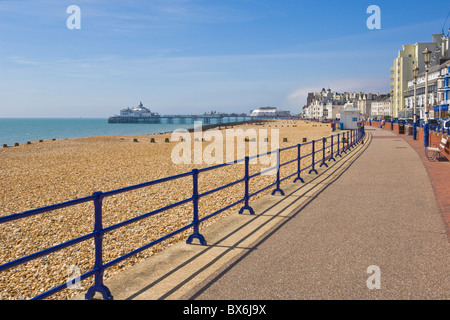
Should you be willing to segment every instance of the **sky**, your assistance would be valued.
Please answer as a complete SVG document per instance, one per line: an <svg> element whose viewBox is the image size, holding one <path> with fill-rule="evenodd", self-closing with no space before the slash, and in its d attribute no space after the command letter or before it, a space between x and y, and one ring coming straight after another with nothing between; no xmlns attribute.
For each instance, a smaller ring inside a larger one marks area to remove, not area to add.
<svg viewBox="0 0 450 320"><path fill-rule="evenodd" d="M390 68L402 45L431 41L433 33L449 32L450 18L446 20L450 7L448 0L410 1L358 0L338 1L264 0L0 0L0 117L106 118L119 113L120 109L137 106L140 101L153 112L164 114L183 114L202 113L211 111L248 113L258 107L271 106L299 114L309 92L317 92L324 88L340 92L345 91L389 93ZM367 23L374 13L366 11L371 4L380 7L380 29L369 29ZM75 4L80 10L79 20L73 20L73 12L66 9ZM80 21L79 29L68 28L68 24Z"/></svg>

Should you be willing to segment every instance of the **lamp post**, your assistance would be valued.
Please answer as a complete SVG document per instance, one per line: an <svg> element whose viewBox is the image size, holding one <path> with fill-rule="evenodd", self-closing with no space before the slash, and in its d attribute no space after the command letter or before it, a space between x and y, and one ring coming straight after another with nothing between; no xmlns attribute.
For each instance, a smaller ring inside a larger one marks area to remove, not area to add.
<svg viewBox="0 0 450 320"><path fill-rule="evenodd" d="M424 56L425 70L425 108L424 123L425 121L424 128L424 144L425 148L429 146L429 118L428 120L429 115L428 104L429 106L428 95L428 66L430 62L431 51L427 48L422 52Z"/></svg>
<svg viewBox="0 0 450 320"><path fill-rule="evenodd" d="M444 75L441 74L438 78L437 84L438 83L437 88L438 86L437 93L437 99L439 107L439 116L438 114L439 121L442 117L442 109L444 102Z"/></svg>
<svg viewBox="0 0 450 320"><path fill-rule="evenodd" d="M417 65L413 70L414 80L414 93L413 112L413 140L417 140L417 122L416 105L417 103L416 92L417 78L419 73L419 69Z"/></svg>

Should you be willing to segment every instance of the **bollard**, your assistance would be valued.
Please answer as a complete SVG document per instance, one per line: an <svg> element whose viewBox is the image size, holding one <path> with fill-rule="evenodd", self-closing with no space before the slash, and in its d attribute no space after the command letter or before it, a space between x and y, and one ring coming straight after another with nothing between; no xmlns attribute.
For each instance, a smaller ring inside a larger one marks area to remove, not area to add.
<svg viewBox="0 0 450 320"><path fill-rule="evenodd" d="M165 138L165 143L169 143L169 138Z"/></svg>
<svg viewBox="0 0 450 320"><path fill-rule="evenodd" d="M3 144L3 148L7 148L9 146L7 144Z"/></svg>
<svg viewBox="0 0 450 320"><path fill-rule="evenodd" d="M155 139L153 138L151 138L150 142L153 143L155 143Z"/></svg>
<svg viewBox="0 0 450 320"><path fill-rule="evenodd" d="M19 143L16 142L14 145L15 146L19 146Z"/></svg>
<svg viewBox="0 0 450 320"><path fill-rule="evenodd" d="M133 142L138 142L138 139L135 138L134 137Z"/></svg>
<svg viewBox="0 0 450 320"><path fill-rule="evenodd" d="M283 138L283 142L288 142L288 139L287 138Z"/></svg>

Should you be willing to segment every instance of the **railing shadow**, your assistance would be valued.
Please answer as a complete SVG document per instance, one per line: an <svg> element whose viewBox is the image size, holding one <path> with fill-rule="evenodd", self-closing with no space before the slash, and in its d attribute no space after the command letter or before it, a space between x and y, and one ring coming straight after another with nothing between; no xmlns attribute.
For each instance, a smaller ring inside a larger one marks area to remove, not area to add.
<svg viewBox="0 0 450 320"><path fill-rule="evenodd" d="M292 219L298 215L303 209L311 203L324 191L333 183L340 178L370 145L372 140L371 139L362 145L362 151L357 154L353 153L345 155L342 159L325 169L317 176L298 187L294 188L288 193L256 215L247 214L254 218L245 222L231 232L214 242L203 246L205 249L171 270L156 280L146 285L142 289L127 297L126 300L132 300L138 297L170 276L200 258L214 248L226 248L226 250L216 256L211 260L157 299L164 300L221 259L231 251L237 249L242 249L245 251L238 258L222 271L207 284L195 294L187 299L193 299L208 287L242 259L249 254L254 251L265 241ZM283 219L262 238L250 246L239 246L278 217ZM223 245L222 243L257 220L266 217L271 217L264 222L259 224L258 227L247 233L232 245ZM311 196L305 196L310 192L316 188L315 182L320 179L321 175L329 173L332 178L330 182L324 185L322 189ZM288 203L277 214L267 215L272 209L282 204L284 202ZM302 190L300 194L296 195L297 199L293 201L286 199ZM342 167L347 167L337 175L331 175ZM289 212L289 208L293 208L293 213L283 215L284 213ZM300 203L305 197L309 199L306 202ZM201 246L201 244L190 244L192 245Z"/></svg>

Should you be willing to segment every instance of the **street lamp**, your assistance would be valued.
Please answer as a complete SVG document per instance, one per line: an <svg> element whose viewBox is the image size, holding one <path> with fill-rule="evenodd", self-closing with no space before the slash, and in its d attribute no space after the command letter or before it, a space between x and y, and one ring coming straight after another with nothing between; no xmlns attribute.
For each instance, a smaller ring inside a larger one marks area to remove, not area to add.
<svg viewBox="0 0 450 320"><path fill-rule="evenodd" d="M413 140L417 140L417 122L416 105L417 103L416 92L417 78L419 73L419 69L417 65L413 70L414 80L414 93L413 114Z"/></svg>
<svg viewBox="0 0 450 320"><path fill-rule="evenodd" d="M427 147L429 146L429 118L428 120L429 115L428 104L429 106L428 95L428 66L430 62L431 52L427 47L422 53L423 53L425 66L425 110L424 123L425 121L424 128L424 146Z"/></svg>
<svg viewBox="0 0 450 320"><path fill-rule="evenodd" d="M437 93L437 99L439 107L439 111L438 118L441 119L442 117L442 109L444 102L443 100L444 96L444 75L440 74L437 80L437 88L438 86Z"/></svg>

